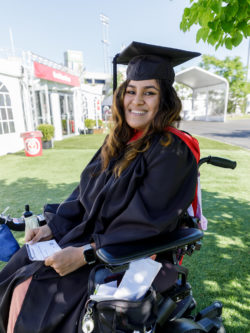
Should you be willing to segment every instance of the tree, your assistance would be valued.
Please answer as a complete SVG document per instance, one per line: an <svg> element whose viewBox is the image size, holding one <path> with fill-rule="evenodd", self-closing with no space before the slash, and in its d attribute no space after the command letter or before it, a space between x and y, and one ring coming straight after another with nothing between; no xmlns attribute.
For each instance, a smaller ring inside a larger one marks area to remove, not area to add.
<svg viewBox="0 0 250 333"><path fill-rule="evenodd" d="M106 89L106 95L109 96L113 94L113 76L110 82L108 82L108 85ZM123 73L121 71L117 71L117 86L118 88L125 79L124 78L124 77Z"/></svg>
<svg viewBox="0 0 250 333"><path fill-rule="evenodd" d="M250 26L247 24L250 16L250 0L190 0L190 4L193 3L190 8L185 8L180 25L181 30L186 31L190 29L194 24L198 24L200 27L196 35L196 42L198 43L201 39L209 44L213 45L216 49L221 46L225 45L228 50L239 45L242 41L244 36L246 39L250 34Z"/></svg>
<svg viewBox="0 0 250 333"><path fill-rule="evenodd" d="M246 82L245 77L246 79L246 69L243 65L241 61L240 57L236 57L232 58L227 56L224 60L220 60L213 56L203 55L202 58L202 62L200 63L200 67L215 73L227 79L229 83L229 89L228 112L230 113L235 112L237 106L240 107L241 111L244 111L245 107L246 96L250 91L250 83Z"/></svg>
<svg viewBox="0 0 250 333"><path fill-rule="evenodd" d="M175 82L175 83L174 87L176 91L178 94L178 95L181 99L190 98L192 97L192 89L183 84Z"/></svg>

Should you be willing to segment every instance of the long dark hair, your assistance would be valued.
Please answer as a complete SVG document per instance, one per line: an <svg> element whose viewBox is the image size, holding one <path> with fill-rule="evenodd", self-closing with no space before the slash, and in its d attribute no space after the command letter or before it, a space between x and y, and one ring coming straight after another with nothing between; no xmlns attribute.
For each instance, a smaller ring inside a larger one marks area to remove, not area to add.
<svg viewBox="0 0 250 333"><path fill-rule="evenodd" d="M127 144L134 134L134 130L126 123L124 109L124 97L129 81L122 83L115 93L113 98L112 111L112 124L109 135L101 150L102 164L102 170L106 169L111 159L116 157L123 151L125 151L122 159L115 165L114 172L119 177L124 169L126 169L139 153L144 152L150 147L152 135L155 133L159 133L163 135L160 143L165 146L169 145L171 141L171 137L166 130L168 126L173 125L180 120L180 115L182 104L174 88L165 80L157 80L160 88L160 100L159 109L154 118L148 126L143 132L142 136L137 140Z"/></svg>

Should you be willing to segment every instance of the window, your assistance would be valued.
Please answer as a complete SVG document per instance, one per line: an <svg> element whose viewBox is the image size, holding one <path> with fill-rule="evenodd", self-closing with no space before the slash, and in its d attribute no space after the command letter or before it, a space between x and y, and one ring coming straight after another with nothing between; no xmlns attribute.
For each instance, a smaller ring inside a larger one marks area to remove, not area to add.
<svg viewBox="0 0 250 333"><path fill-rule="evenodd" d="M83 95L82 98L82 110L83 118L82 118L83 120L87 118L88 118L88 102L86 96Z"/></svg>
<svg viewBox="0 0 250 333"><path fill-rule="evenodd" d="M73 106L73 96L69 94L60 94L59 97L61 114L62 128L63 135L68 135L74 133L75 131L74 111Z"/></svg>
<svg viewBox="0 0 250 333"><path fill-rule="evenodd" d="M46 91L40 90L39 91L35 91L36 112L36 118L37 124L40 124L49 123L53 124L52 112L51 105L51 97L49 92L48 95L48 101L46 98Z"/></svg>
<svg viewBox="0 0 250 333"><path fill-rule="evenodd" d="M95 79L95 84L105 84L105 80L99 79Z"/></svg>
<svg viewBox="0 0 250 333"><path fill-rule="evenodd" d="M11 105L11 101L9 93L5 85L1 82L0 83L0 135L3 134L14 133L15 131L15 127L13 113Z"/></svg>
<svg viewBox="0 0 250 333"><path fill-rule="evenodd" d="M39 91L36 91L35 93L35 97L37 113L37 122L38 124L42 124L43 122L43 118L41 106L40 94Z"/></svg>
<svg viewBox="0 0 250 333"><path fill-rule="evenodd" d="M53 117L52 112L52 105L51 96L51 92L49 92L49 104L50 116L51 124L54 125Z"/></svg>

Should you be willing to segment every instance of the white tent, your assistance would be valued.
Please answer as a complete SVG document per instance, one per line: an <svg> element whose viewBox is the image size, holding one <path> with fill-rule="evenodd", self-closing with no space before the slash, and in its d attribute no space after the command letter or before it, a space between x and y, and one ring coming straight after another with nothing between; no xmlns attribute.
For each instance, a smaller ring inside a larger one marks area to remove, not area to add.
<svg viewBox="0 0 250 333"><path fill-rule="evenodd" d="M192 67L176 73L175 81L192 89L192 97L182 98L184 115L184 119L191 120L216 121L225 121L226 117L228 98L229 87L228 82L226 79L203 69L199 67Z"/></svg>

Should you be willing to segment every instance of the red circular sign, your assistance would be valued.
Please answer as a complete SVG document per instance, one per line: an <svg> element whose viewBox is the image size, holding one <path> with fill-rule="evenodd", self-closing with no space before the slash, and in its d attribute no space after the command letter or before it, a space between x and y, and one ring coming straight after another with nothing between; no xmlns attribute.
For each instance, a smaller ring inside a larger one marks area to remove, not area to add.
<svg viewBox="0 0 250 333"><path fill-rule="evenodd" d="M39 152L41 148L41 144L39 140L36 138L27 138L25 141L25 147L27 152L31 155L37 155Z"/></svg>

